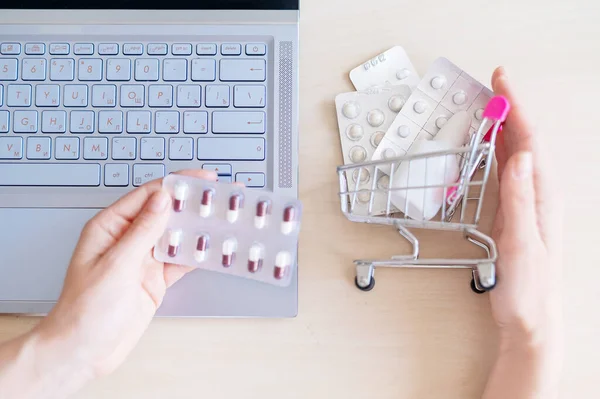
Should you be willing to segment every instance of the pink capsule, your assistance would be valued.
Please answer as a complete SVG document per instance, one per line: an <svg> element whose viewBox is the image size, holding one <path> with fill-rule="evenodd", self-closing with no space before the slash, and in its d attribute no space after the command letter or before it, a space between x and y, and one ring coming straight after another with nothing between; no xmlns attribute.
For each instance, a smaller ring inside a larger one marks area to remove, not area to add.
<svg viewBox="0 0 600 399"><path fill-rule="evenodd" d="M226 215L227 219L230 223L234 223L238 219L239 215L239 209L243 207L243 196L240 194L234 194L230 196L228 210Z"/></svg>
<svg viewBox="0 0 600 399"><path fill-rule="evenodd" d="M286 251L280 251L276 256L275 262L274 273L274 278L279 280L283 279L286 275L291 265L292 257L290 253Z"/></svg>
<svg viewBox="0 0 600 399"><path fill-rule="evenodd" d="M185 202L187 198L188 190L188 185L183 182L178 182L174 188L174 195L173 208L175 212L181 212L185 206Z"/></svg>
<svg viewBox="0 0 600 399"><path fill-rule="evenodd" d="M169 257L175 257L178 253L179 248L182 234L180 230L175 230L177 231L169 231L168 240L168 246L167 253Z"/></svg>
<svg viewBox="0 0 600 399"><path fill-rule="evenodd" d="M204 234L199 236L197 241L196 250L194 254L195 260L198 262L202 262L205 260L207 253L209 242L209 236Z"/></svg>
<svg viewBox="0 0 600 399"><path fill-rule="evenodd" d="M212 201L214 194L214 190L212 189L207 189L203 191L202 196L200 210L200 217L209 217L212 209Z"/></svg>
<svg viewBox="0 0 600 399"><path fill-rule="evenodd" d="M225 267L230 267L233 262L237 245L235 240L230 238L225 240L223 244L222 261L222 265Z"/></svg>
<svg viewBox="0 0 600 399"><path fill-rule="evenodd" d="M267 215L270 214L270 203L268 200L258 201L256 208L255 219L255 228L262 229L266 225Z"/></svg>
<svg viewBox="0 0 600 399"><path fill-rule="evenodd" d="M283 221L281 226L281 230L283 234L290 234L294 228L296 223L295 219L296 215L296 210L294 206L288 206L284 209L283 216Z"/></svg>
<svg viewBox="0 0 600 399"><path fill-rule="evenodd" d="M262 267L263 259L263 250L262 246L258 244L255 244L250 247L248 261L248 270L253 273L258 271Z"/></svg>

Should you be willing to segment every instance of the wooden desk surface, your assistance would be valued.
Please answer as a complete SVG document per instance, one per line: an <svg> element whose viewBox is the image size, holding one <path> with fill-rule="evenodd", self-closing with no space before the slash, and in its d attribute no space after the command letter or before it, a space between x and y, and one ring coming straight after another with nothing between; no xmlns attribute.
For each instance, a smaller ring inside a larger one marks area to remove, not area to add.
<svg viewBox="0 0 600 399"><path fill-rule="evenodd" d="M595 397L600 343L600 292L596 279L600 278L597 258L599 215L594 206L600 203L600 100L600 6L594 0L507 0L490 3L479 0L435 1L394 1L304 0L301 12L301 197L306 207L301 243L300 296L299 317L291 320L155 320L128 361L113 375L90 385L76 398L387 398L479 398L495 353L495 331L486 295L478 296L469 291L469 271L377 270L377 288L368 294L354 288L352 260L359 257L385 257L408 250L392 229L350 223L339 213L335 168L341 160L333 96L352 89L346 73L365 59L397 44L404 46L421 74L436 57L444 55L486 84L495 65L506 65L541 135L546 137L555 157L566 200L565 255L565 302L567 350L561 398ZM424 256L453 256L469 246L458 246L431 234L420 234ZM1 317L0 340L8 339L30 328L36 319ZM488 230L496 201L487 201L483 229ZM498 184L490 183L492 199Z"/></svg>

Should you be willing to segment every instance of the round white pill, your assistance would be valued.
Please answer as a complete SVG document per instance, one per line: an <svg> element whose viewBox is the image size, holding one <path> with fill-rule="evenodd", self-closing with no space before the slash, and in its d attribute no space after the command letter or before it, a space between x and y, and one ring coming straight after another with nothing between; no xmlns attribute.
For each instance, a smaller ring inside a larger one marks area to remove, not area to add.
<svg viewBox="0 0 600 399"><path fill-rule="evenodd" d="M388 175L384 175L380 177L377 183L377 187L380 189L387 189L389 186L389 177Z"/></svg>
<svg viewBox="0 0 600 399"><path fill-rule="evenodd" d="M407 138L410 134L410 127L406 125L402 125L398 127L397 132L398 136L402 137L403 138Z"/></svg>
<svg viewBox="0 0 600 399"><path fill-rule="evenodd" d="M398 112L401 110L405 103L405 99L403 97L399 96L396 95L391 97L388 102L388 107L394 112Z"/></svg>
<svg viewBox="0 0 600 399"><path fill-rule="evenodd" d="M435 76L435 77L431 79L430 83L431 87L435 89L436 90L443 88L446 82L446 80L444 76Z"/></svg>
<svg viewBox="0 0 600 399"><path fill-rule="evenodd" d="M364 130L362 126L358 124L350 124L346 130L346 134L349 139L355 141L359 140L363 137L364 133Z"/></svg>
<svg viewBox="0 0 600 399"><path fill-rule="evenodd" d="M482 120L483 114L483 108L482 108L475 110L475 115L474 115L477 120Z"/></svg>
<svg viewBox="0 0 600 399"><path fill-rule="evenodd" d="M467 100L467 96L465 92L461 90L453 95L453 102L458 105L460 105L464 104Z"/></svg>
<svg viewBox="0 0 600 399"><path fill-rule="evenodd" d="M346 102L342 107L342 112L344 116L350 119L353 119L357 117L360 113L360 107L358 103L354 102Z"/></svg>
<svg viewBox="0 0 600 399"><path fill-rule="evenodd" d="M370 139L371 145L375 148L379 145L385 134L386 133L382 131L378 131L374 133L373 133Z"/></svg>
<svg viewBox="0 0 600 399"><path fill-rule="evenodd" d="M448 120L447 117L443 116L441 116L436 119L435 124L437 128L441 129Z"/></svg>
<svg viewBox="0 0 600 399"><path fill-rule="evenodd" d="M374 127L378 127L378 126L382 125L385 120L385 116L381 110L377 109L368 112L367 116L367 120L370 125Z"/></svg>
<svg viewBox="0 0 600 399"><path fill-rule="evenodd" d="M363 190L358 193L357 198L359 202L364 204L369 202L371 197L371 196L370 192L366 190Z"/></svg>
<svg viewBox="0 0 600 399"><path fill-rule="evenodd" d="M414 103L413 109L416 113L420 114L424 113L427 109L428 108L427 103L426 103L422 101L418 101Z"/></svg>
<svg viewBox="0 0 600 399"><path fill-rule="evenodd" d="M405 69L401 69L397 70L396 75L397 79L401 80L406 79L409 75L410 77L410 70L403 68Z"/></svg>
<svg viewBox="0 0 600 399"><path fill-rule="evenodd" d="M396 155L395 151L393 149L389 148L383 152L383 158L387 160L388 159L394 158Z"/></svg>
<svg viewBox="0 0 600 399"><path fill-rule="evenodd" d="M350 149L350 157L351 161L355 163L359 163L365 161L365 160L367 156L366 149L361 146L355 146Z"/></svg>
<svg viewBox="0 0 600 399"><path fill-rule="evenodd" d="M365 168L361 168L359 169L355 169L353 173L353 180L355 183L358 178L359 171L360 169L360 183L364 183L363 184L368 182L370 178L370 174L368 170Z"/></svg>

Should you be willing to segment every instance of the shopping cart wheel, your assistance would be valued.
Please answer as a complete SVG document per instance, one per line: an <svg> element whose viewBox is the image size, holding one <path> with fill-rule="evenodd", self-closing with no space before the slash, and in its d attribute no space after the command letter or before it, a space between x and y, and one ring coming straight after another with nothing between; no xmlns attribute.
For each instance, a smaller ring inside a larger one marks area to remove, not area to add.
<svg viewBox="0 0 600 399"><path fill-rule="evenodd" d="M475 283L475 278L472 278L471 281L471 287L472 291L478 294L482 294L486 292L486 290L484 289L482 290L478 288L476 282Z"/></svg>
<svg viewBox="0 0 600 399"><path fill-rule="evenodd" d="M373 289L375 284L375 280L373 276L372 278L371 276L370 281L366 286L363 286L360 284L358 276L356 277L355 278L355 284L357 288L363 291L369 291Z"/></svg>

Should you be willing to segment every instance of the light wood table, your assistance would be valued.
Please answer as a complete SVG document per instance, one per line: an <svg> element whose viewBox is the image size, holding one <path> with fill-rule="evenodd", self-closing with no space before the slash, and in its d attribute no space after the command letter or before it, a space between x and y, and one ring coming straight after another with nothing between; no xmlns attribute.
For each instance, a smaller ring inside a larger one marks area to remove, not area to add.
<svg viewBox="0 0 600 399"><path fill-rule="evenodd" d="M369 57L397 44L404 46L421 74L436 57L444 55L486 84L495 65L506 65L538 130L551 147L566 200L565 253L565 302L567 352L561 398L596 397L600 334L598 244L600 218L596 207L600 204L600 69L600 5L595 0L510 0L486 2L480 0L434 1L396 1L304 0L301 12L301 196L306 208L300 247L300 316L289 320L155 320L127 362L113 375L91 384L76 398L408 398L479 398L495 353L496 336L487 295L477 296L469 288L469 271L377 270L377 287L368 294L354 288L353 258L386 257L409 249L391 228L353 224L344 219L339 209L335 168L341 158L333 99L336 94L353 90L346 73ZM424 256L457 256L470 249L460 240L434 234L420 234ZM0 341L28 330L37 320L30 318L1 317ZM481 229L489 231L498 184L492 181Z"/></svg>

